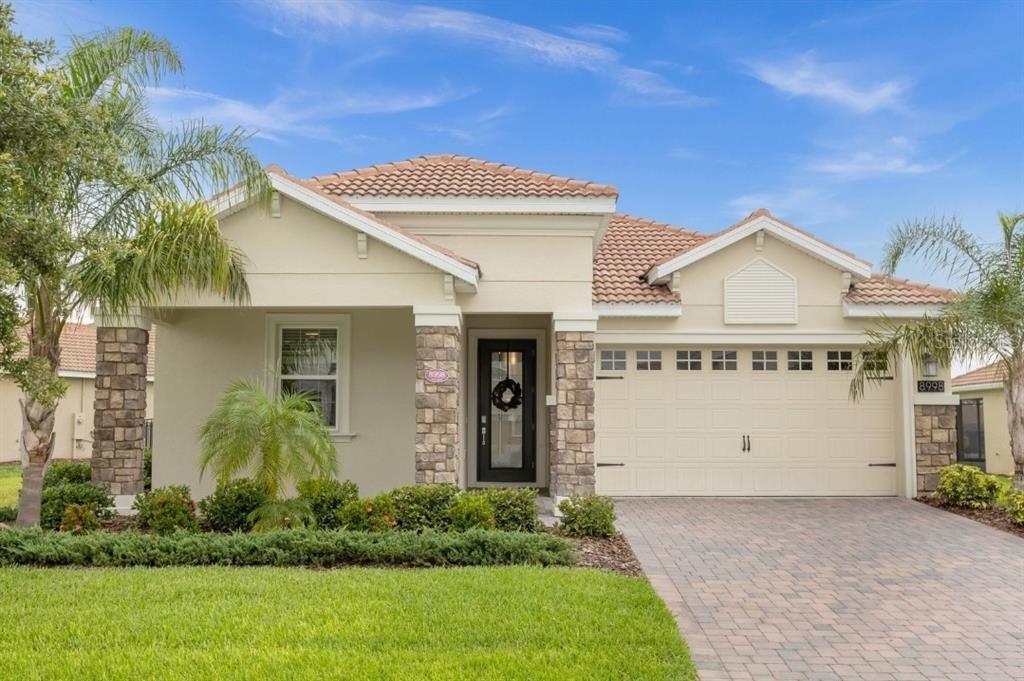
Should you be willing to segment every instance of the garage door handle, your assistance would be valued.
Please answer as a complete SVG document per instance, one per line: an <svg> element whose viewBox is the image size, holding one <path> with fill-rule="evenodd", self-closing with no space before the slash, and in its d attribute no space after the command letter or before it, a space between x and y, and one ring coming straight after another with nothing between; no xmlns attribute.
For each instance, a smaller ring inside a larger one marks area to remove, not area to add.
<svg viewBox="0 0 1024 681"><path fill-rule="evenodd" d="M626 465L623 463L597 463L596 466L599 467L623 467Z"/></svg>
<svg viewBox="0 0 1024 681"><path fill-rule="evenodd" d="M896 467L896 463L869 463L868 466L871 467Z"/></svg>
<svg viewBox="0 0 1024 681"><path fill-rule="evenodd" d="M624 376L596 376L597 381L598 380L624 380Z"/></svg>

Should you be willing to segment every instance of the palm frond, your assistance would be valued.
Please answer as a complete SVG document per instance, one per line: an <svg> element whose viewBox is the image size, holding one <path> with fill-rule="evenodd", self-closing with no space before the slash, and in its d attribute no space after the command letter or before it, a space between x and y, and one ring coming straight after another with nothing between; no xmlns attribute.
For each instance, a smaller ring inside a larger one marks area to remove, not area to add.
<svg viewBox="0 0 1024 681"><path fill-rule="evenodd" d="M132 237L97 240L73 268L70 277L71 288L79 293L84 302L96 301L114 313L120 313L135 305L154 305L169 298L173 300L182 291L213 292L238 303L248 303L249 295L243 255L223 237L211 208L204 203L185 204L162 201L155 206L156 212L144 216Z"/></svg>
<svg viewBox="0 0 1024 681"><path fill-rule="evenodd" d="M251 523L253 532L265 532L280 529L300 529L316 526L316 518L309 505L304 499L295 498L280 500L276 499L266 502L248 515L247 520Z"/></svg>
<svg viewBox="0 0 1024 681"><path fill-rule="evenodd" d="M868 385L890 378L894 369L899 366L903 356L908 356L917 365L922 365L929 356L942 365L948 366L952 358L962 351L962 344L960 340L964 325L955 315L948 314L940 317L930 317L910 323L900 323L887 319L882 319L877 328L866 331L867 341L861 348L862 353L855 363L854 372L850 385L850 398L856 401L863 399Z"/></svg>
<svg viewBox="0 0 1024 681"><path fill-rule="evenodd" d="M121 28L101 32L90 37L73 39L71 48L62 60L62 71L65 77L65 91L67 96L80 101L92 99L105 90L128 91L137 95L145 86L157 83L164 74L178 72L181 68L180 57L169 41L147 32L129 28Z"/></svg>
<svg viewBox="0 0 1024 681"><path fill-rule="evenodd" d="M976 237L965 229L957 218L933 218L920 221L908 221L894 227L890 232L882 261L883 271L890 275L894 274L900 262L907 256L919 256L937 268L948 271L951 276L959 276L966 279L986 268L989 258L983 245L979 243Z"/></svg>

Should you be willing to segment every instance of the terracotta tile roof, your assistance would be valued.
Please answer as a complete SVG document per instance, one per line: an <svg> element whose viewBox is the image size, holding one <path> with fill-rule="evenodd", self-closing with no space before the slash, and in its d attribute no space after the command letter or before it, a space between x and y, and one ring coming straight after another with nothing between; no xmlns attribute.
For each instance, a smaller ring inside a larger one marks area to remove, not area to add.
<svg viewBox="0 0 1024 681"><path fill-rule="evenodd" d="M323 191L340 196L373 196L518 197L617 197L619 192L612 186L567 178L459 155L446 154L421 157L311 178Z"/></svg>
<svg viewBox="0 0 1024 681"><path fill-rule="evenodd" d="M948 289L874 273L869 279L854 283L844 298L849 303L862 304L939 304L949 302L955 298L956 293Z"/></svg>
<svg viewBox="0 0 1024 681"><path fill-rule="evenodd" d="M83 324L67 323L61 337L61 354L60 371L78 372L94 374L96 369L96 327L92 324ZM156 327L151 327L150 332L147 373L150 377L155 375L155 351ZM19 334L24 341L27 337L27 332L22 330Z"/></svg>
<svg viewBox="0 0 1024 681"><path fill-rule="evenodd" d="M404 236L420 243L439 253L458 261L477 270L478 274L481 270L479 264L474 261L459 255L449 249L403 229L397 225L386 221L374 214L356 207L338 196L327 191L315 180L304 180L290 175L282 168L274 163L265 167L266 172L276 174L319 193L329 200Z"/></svg>
<svg viewBox="0 0 1024 681"><path fill-rule="evenodd" d="M650 286L643 277L654 262L686 250L707 238L704 234L664 223L622 214L614 214L611 219L594 259L593 274L593 300L597 303L613 304L624 303L677 303L680 299L666 286Z"/></svg>
<svg viewBox="0 0 1024 681"><path fill-rule="evenodd" d="M988 365L974 370L953 378L951 382L953 386L964 386L980 384L1002 383L1005 379L1006 373L1005 367L1001 360Z"/></svg>

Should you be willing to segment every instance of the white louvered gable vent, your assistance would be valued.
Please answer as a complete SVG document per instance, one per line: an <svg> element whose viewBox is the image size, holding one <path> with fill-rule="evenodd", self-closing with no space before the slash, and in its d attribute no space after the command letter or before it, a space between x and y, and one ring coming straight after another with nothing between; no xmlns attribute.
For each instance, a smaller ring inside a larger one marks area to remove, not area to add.
<svg viewBox="0 0 1024 681"><path fill-rule="evenodd" d="M724 323L729 324L795 324L797 320L797 283L795 278L775 266L763 258L758 258L724 279Z"/></svg>

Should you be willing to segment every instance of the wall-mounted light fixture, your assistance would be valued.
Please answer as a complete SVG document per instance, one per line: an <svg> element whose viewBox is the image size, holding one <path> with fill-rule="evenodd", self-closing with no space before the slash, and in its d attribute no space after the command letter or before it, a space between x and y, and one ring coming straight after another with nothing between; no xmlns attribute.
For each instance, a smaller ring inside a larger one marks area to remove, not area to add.
<svg viewBox="0 0 1024 681"><path fill-rule="evenodd" d="M922 372L925 377L930 378L936 377L938 374L938 363L932 355L925 355L923 362Z"/></svg>

